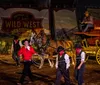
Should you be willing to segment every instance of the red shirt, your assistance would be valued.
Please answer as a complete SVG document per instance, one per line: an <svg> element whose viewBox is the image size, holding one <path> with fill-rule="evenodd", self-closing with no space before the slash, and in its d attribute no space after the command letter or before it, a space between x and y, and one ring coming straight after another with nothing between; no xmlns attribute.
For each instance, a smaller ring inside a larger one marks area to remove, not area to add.
<svg viewBox="0 0 100 85"><path fill-rule="evenodd" d="M24 45L19 51L18 53L19 57L21 54L23 56L23 60L31 60L32 56L32 55L36 53L34 49L30 46L29 45L30 49L28 51L27 47L26 49Z"/></svg>

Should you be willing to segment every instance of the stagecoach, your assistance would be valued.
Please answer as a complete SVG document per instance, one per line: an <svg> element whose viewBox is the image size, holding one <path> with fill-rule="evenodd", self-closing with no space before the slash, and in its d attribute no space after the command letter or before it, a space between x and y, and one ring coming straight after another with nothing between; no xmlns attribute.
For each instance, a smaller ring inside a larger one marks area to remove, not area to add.
<svg viewBox="0 0 100 85"><path fill-rule="evenodd" d="M88 58L94 56L95 57L98 64L100 64L100 20L94 20L94 27L88 31L86 32L75 32L76 35L81 36L82 40L81 41L83 48L83 49L86 53L87 57L86 56L86 60L88 60Z"/></svg>

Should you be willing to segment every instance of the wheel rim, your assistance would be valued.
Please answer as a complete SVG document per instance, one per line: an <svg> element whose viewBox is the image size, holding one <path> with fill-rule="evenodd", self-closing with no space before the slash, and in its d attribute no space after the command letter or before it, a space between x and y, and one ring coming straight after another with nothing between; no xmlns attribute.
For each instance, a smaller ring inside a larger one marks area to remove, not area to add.
<svg viewBox="0 0 100 85"><path fill-rule="evenodd" d="M96 60L98 63L99 65L100 63L100 48L97 52L96 56Z"/></svg>

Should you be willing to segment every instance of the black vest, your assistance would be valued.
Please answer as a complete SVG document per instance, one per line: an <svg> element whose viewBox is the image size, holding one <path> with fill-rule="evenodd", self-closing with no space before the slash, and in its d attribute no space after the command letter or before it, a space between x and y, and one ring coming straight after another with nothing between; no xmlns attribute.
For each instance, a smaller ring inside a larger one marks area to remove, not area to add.
<svg viewBox="0 0 100 85"><path fill-rule="evenodd" d="M82 51L77 55L76 56L76 66L78 66L81 62L81 53L84 51Z"/></svg>
<svg viewBox="0 0 100 85"><path fill-rule="evenodd" d="M18 41L15 45L14 39L13 41L13 47L15 52L18 52L20 48L19 41L18 39Z"/></svg>
<svg viewBox="0 0 100 85"><path fill-rule="evenodd" d="M61 58L58 54L58 65L59 69L64 70L66 69L66 65L64 57L65 55L64 53Z"/></svg>

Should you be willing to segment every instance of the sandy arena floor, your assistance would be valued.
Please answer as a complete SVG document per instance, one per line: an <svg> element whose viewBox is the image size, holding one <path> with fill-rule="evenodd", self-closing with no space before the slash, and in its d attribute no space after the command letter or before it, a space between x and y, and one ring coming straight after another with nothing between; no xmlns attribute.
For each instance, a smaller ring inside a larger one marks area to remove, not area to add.
<svg viewBox="0 0 100 85"><path fill-rule="evenodd" d="M0 85L17 85L15 84L19 81L21 74L23 66L22 62L20 67L18 67L16 66L15 63L12 58L11 55L0 55ZM33 80L34 78L34 81L30 84L26 82L29 80L26 76L26 78L25 85L53 85L53 83L55 80L56 74L55 76L56 72L56 69L54 68L50 68L50 67L47 61L45 61L45 63L42 69L39 69L35 66L33 64L31 68L34 76ZM100 85L100 65L97 64L96 60L90 59L86 62L86 67L84 75L84 81L85 81L84 85ZM70 68L70 76L72 85L77 85L77 81L75 81L74 76L74 69L72 65ZM62 84L60 85L64 85L64 81L62 76L61 82L62 80Z"/></svg>

